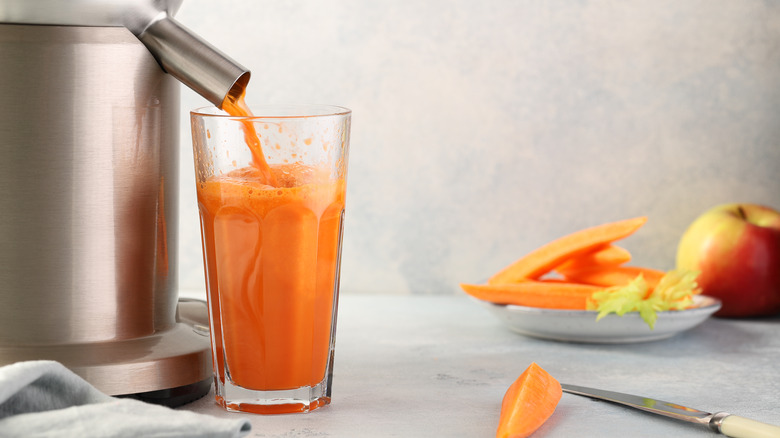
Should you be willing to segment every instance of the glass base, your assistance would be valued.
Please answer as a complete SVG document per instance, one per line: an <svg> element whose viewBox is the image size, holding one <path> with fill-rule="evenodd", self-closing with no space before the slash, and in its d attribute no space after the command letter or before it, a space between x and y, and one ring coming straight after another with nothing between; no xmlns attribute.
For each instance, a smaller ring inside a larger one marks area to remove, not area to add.
<svg viewBox="0 0 780 438"><path fill-rule="evenodd" d="M228 380L223 384L217 377L215 381L216 403L229 411L262 414L304 413L309 412L329 404L331 399L330 378L326 378L315 386L307 386L286 390L272 390L266 391L249 389L238 386Z"/></svg>

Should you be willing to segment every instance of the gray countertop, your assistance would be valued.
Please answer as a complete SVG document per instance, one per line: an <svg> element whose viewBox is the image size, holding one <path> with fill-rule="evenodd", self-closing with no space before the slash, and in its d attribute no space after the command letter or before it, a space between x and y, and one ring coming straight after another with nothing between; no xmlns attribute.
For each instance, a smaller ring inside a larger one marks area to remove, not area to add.
<svg viewBox="0 0 780 438"><path fill-rule="evenodd" d="M769 423L780 424L780 317L749 320L710 319L691 330L666 340L632 344L608 345L577 344L534 339L511 332L483 307L464 295L447 296L342 294L339 309L332 404L310 413L267 416L223 412L214 402L212 394L181 408L222 417L245 415L254 427L249 436L264 437L489 437L495 435L503 392L531 362L536 362L559 381L648 396L709 411L725 411ZM718 436L706 428L564 393L555 413L533 436L538 437L603 437Z"/></svg>

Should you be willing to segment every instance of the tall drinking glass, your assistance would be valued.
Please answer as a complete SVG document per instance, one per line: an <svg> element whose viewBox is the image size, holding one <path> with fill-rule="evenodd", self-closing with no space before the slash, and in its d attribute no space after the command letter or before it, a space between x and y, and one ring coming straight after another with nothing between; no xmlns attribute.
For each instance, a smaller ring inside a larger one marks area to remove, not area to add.
<svg viewBox="0 0 780 438"><path fill-rule="evenodd" d="M217 402L228 410L259 413L306 412L328 404L331 396L334 343L337 309L351 111L342 107L305 105L301 106L252 106L254 116L238 117L229 115L215 108L195 110L191 114L193 146L210 319L211 339Z"/></svg>

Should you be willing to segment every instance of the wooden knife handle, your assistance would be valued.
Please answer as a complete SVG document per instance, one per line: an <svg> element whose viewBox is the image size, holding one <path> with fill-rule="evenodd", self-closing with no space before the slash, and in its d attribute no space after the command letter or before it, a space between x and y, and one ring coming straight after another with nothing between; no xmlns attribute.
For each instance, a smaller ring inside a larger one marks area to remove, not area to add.
<svg viewBox="0 0 780 438"><path fill-rule="evenodd" d="M780 426L764 423L735 415L727 415L721 421L719 427L720 432L727 436L735 438L780 438Z"/></svg>

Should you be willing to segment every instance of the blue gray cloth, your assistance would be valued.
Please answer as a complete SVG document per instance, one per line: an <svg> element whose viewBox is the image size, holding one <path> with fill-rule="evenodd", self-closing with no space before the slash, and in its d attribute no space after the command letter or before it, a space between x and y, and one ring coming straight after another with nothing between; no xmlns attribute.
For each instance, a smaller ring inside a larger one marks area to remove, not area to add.
<svg viewBox="0 0 780 438"><path fill-rule="evenodd" d="M28 361L0 367L0 437L6 438L25 437L88 437L112 438L161 437L230 438L244 436L250 432L251 424L245 419L223 419L181 410L176 410L131 399L117 398L106 395L58 362L48 361Z"/></svg>

